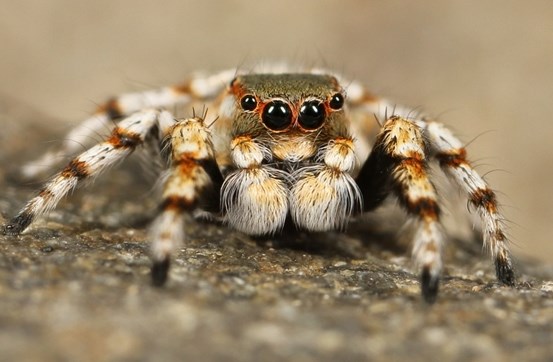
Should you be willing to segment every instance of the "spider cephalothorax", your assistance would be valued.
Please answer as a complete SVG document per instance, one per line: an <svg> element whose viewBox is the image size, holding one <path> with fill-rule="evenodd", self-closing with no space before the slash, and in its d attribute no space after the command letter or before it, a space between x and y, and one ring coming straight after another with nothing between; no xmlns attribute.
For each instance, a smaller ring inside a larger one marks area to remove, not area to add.
<svg viewBox="0 0 553 362"><path fill-rule="evenodd" d="M307 232L342 229L352 215L373 210L391 193L395 196L408 214L418 222L413 242L413 257L421 273L422 294L428 302L435 299L442 268L443 236L439 221L440 211L437 195L427 170L429 162L436 160L444 171L466 194L483 221L484 245L488 247L495 262L498 279L504 284L514 285L515 279L503 224L494 193L468 163L462 143L443 125L422 117L411 117L410 111L373 96L356 83L345 82L334 76L314 71L291 73L252 73L237 76L235 71L227 71L206 77L197 76L183 84L154 91L123 95L107 102L96 114L70 133L60 150L46 154L39 160L26 166L23 174L32 177L54 164L59 155L77 152L76 146L87 142L91 135L115 121L116 125L103 142L78 155L41 190L4 228L7 234L20 234L38 216L55 207L59 200L83 180L93 177L130 153L137 147L157 144L170 165L165 177L160 213L150 227L153 263L152 274L154 284L163 285L167 278L171 254L186 237L186 226L193 214L209 212L234 228L250 235L264 235L279 232L288 220ZM166 110L178 104L189 105L200 102L216 112L216 121L208 122L203 116L177 120ZM383 121L378 130L374 116Z"/></svg>
<svg viewBox="0 0 553 362"><path fill-rule="evenodd" d="M273 233L281 230L289 213L296 226L313 231L321 231L342 227L354 209L361 201L361 194L351 174L356 164L354 145L349 129L349 122L344 113L343 91L334 77L324 75L304 74L263 74L237 77L231 84L228 96L229 117L218 121L218 126L230 128L230 155L232 172L226 176L222 189L223 213L230 226L253 235Z"/></svg>

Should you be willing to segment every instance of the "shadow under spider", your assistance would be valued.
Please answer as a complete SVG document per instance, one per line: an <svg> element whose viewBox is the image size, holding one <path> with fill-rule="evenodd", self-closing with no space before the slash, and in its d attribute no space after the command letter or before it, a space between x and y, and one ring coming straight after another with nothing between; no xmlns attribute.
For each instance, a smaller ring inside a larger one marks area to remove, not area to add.
<svg viewBox="0 0 553 362"><path fill-rule="evenodd" d="M260 236L251 236L250 238L256 242L258 246L265 247L273 247L277 249L282 248L306 252L310 254L325 256L339 256L348 259L360 259L364 258L367 251L389 251L395 254L402 255L409 250L399 242L396 230L383 230L375 227L372 222L365 220L361 222L353 222L347 227L345 231L339 231L311 232L297 229L291 220L287 220L282 231L276 235Z"/></svg>

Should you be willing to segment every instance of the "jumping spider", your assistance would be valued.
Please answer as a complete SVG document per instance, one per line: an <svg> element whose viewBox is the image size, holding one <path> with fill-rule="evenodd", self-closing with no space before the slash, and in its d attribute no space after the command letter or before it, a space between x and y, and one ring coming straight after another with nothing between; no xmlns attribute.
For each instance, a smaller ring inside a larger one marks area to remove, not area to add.
<svg viewBox="0 0 553 362"><path fill-rule="evenodd" d="M440 209L436 193L428 172L428 163L435 159L447 175L463 190L482 219L484 243L495 263L497 277L502 284L514 286L515 278L501 215L498 210L495 194L469 164L463 144L444 126L372 95L358 84L315 70L299 72L281 71L255 72L243 75L231 69L209 76L196 76L181 84L156 90L123 95L112 99L99 108L98 112L71 131L59 150L49 152L23 168L24 175L31 177L51 168L62 155L76 155L96 132L115 123L111 135L74 158L42 188L4 228L5 233L15 235L22 233L36 218L54 208L60 199L84 180L94 177L141 146L156 145L158 153L168 161L159 213L149 229L153 262L152 277L154 285L163 285L167 279L171 253L187 238L185 227L193 214L208 212L240 231L253 236L274 234L280 231L287 221L306 231L323 231L343 228L351 216L376 209L389 194L393 194L410 217L418 221L413 242L413 258L421 274L422 295L429 303L436 298L442 267L442 251L444 240L439 221ZM177 119L167 110L179 105L191 106L202 104L215 111L214 119L208 120L207 116Z"/></svg>

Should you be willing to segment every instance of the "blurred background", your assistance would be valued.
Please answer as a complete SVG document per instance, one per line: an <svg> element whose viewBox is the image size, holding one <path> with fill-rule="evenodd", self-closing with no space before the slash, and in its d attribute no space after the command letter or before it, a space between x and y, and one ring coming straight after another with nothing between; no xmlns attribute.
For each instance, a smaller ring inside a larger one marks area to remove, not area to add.
<svg viewBox="0 0 553 362"><path fill-rule="evenodd" d="M71 127L95 109L95 105L111 95L179 82L194 70L217 70L269 60L282 60L330 68L361 81L375 92L403 104L421 108L452 127L463 140L470 141L469 154L499 196L510 224L514 253L553 262L553 244L550 239L553 204L553 145L553 100L553 2L547 0L526 2L503 0L475 1L370 1L290 0L268 1L204 1L168 0L163 2L98 0L87 2L65 0L33 1L2 1L0 16L0 97L4 106L2 122L29 133L43 129L60 138ZM14 102L42 117L22 116L9 107ZM39 138L45 143L31 146L36 150L50 146L52 139ZM5 133L0 140L13 136L27 138Z"/></svg>

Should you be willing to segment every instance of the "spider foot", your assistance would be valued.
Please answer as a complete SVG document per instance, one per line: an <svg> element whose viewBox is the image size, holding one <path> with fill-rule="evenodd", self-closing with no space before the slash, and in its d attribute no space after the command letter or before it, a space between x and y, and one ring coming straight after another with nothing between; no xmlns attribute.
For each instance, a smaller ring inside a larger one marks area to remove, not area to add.
<svg viewBox="0 0 553 362"><path fill-rule="evenodd" d="M437 275L433 275L428 268L423 268L421 276L421 293L423 298L428 304L432 304L436 301L439 288L439 278Z"/></svg>
<svg viewBox="0 0 553 362"><path fill-rule="evenodd" d="M151 269L152 284L157 287L163 286L166 282L168 278L168 273L170 262L168 257L161 261L155 261Z"/></svg>
<svg viewBox="0 0 553 362"><path fill-rule="evenodd" d="M21 213L13 218L9 223L4 226L2 231L4 235L16 236L22 233L29 225L32 222L33 216L27 213Z"/></svg>
<svg viewBox="0 0 553 362"><path fill-rule="evenodd" d="M497 278L499 282L503 284L511 287L515 286L516 280L514 270L511 263L509 259L506 259L498 257L495 261L496 273Z"/></svg>

